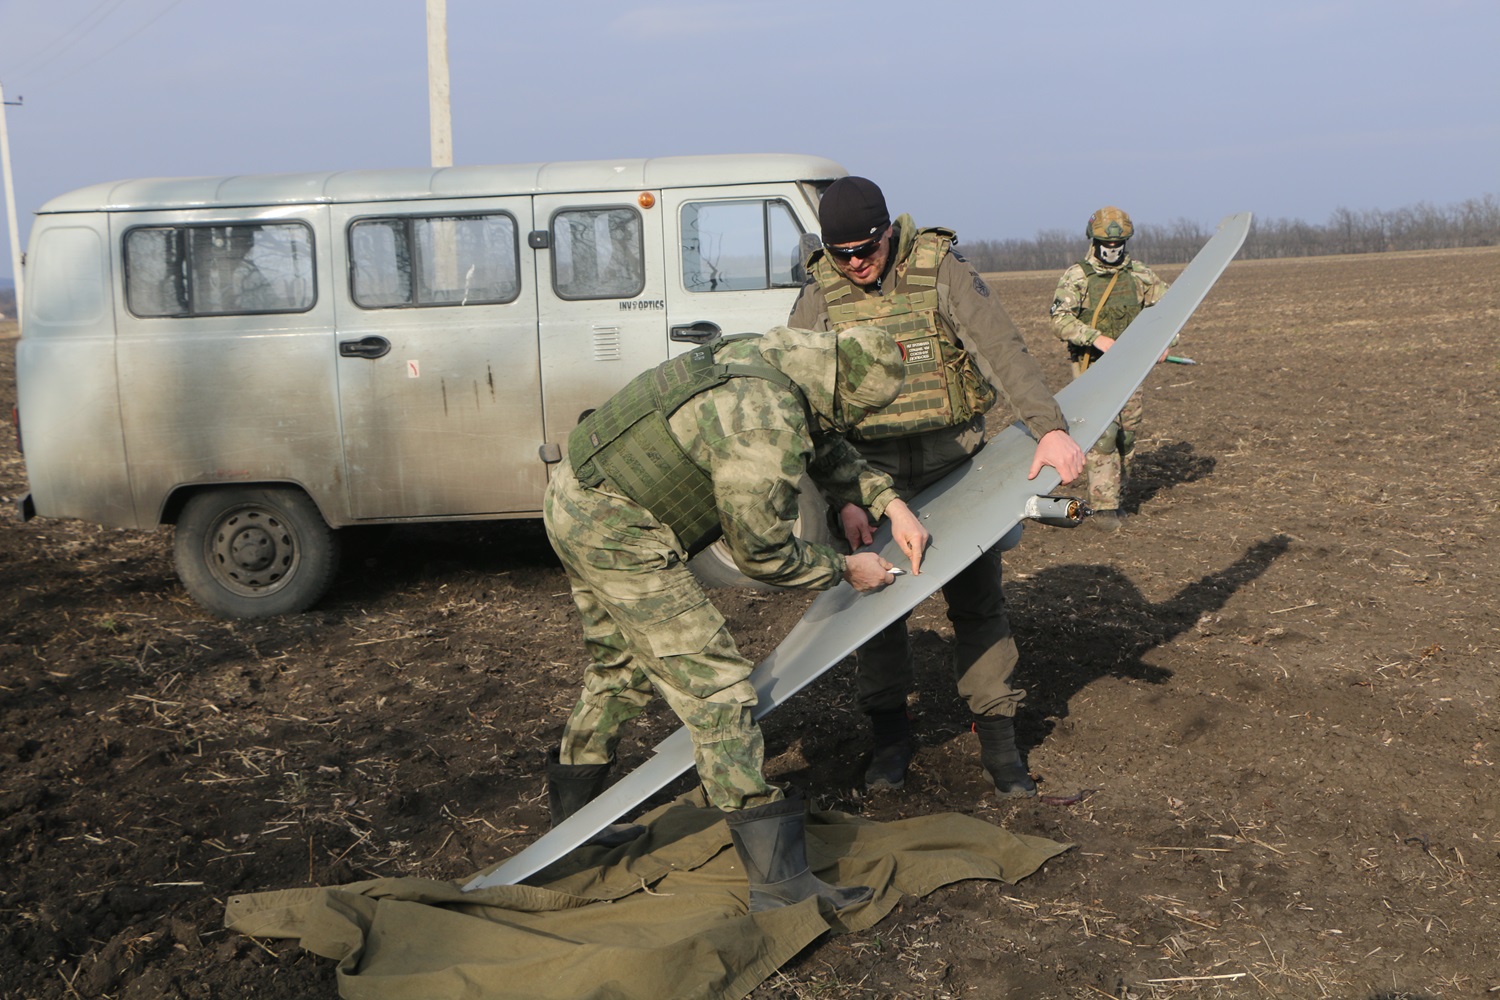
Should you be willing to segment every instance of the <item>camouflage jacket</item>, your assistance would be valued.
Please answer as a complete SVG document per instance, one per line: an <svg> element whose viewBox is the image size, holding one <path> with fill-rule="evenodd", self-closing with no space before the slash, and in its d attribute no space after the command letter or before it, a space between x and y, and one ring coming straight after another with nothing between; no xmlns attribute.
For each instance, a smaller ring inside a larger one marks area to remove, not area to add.
<svg viewBox="0 0 1500 1000"><path fill-rule="evenodd" d="M1047 385L1039 365L1029 353L1020 332L992 291L956 248L944 256L938 270L939 313L955 337L1022 422L1038 438L1052 430L1067 428L1066 420ZM828 304L819 285L810 279L804 286L790 316L788 326L823 330L829 328ZM908 214L896 219L892 260L886 271L887 276L914 251L918 230ZM868 288L866 294L881 296L882 289Z"/></svg>
<svg viewBox="0 0 1500 1000"><path fill-rule="evenodd" d="M1086 260L1072 265L1064 271L1058 282L1050 312L1053 329L1059 339L1077 347L1089 347L1102 332L1089 324L1096 305L1089 296L1090 268L1098 275L1107 276L1118 272L1122 281L1129 280L1132 284L1133 297L1143 308L1151 306L1160 300L1169 286L1148 267L1127 254L1121 264L1110 267L1101 263L1091 252Z"/></svg>
<svg viewBox="0 0 1500 1000"><path fill-rule="evenodd" d="M801 398L762 378L734 378L691 399L671 416L667 425L690 459L710 473L724 538L739 568L749 577L779 586L816 589L830 588L841 580L846 557L826 545L806 542L793 534L800 480L805 471L828 497L863 506L877 519L897 496L889 477L872 469L846 439L825 429L839 424L834 393L836 370L833 334L776 328L763 337L731 342L717 356L728 363L756 351L800 386L815 420L825 428L810 427Z"/></svg>

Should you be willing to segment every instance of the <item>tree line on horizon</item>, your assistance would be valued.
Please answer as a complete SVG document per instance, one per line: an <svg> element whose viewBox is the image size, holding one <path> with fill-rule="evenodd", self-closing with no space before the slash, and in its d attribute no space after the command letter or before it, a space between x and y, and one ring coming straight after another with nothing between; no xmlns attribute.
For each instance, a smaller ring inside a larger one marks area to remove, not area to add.
<svg viewBox="0 0 1500 1000"><path fill-rule="evenodd" d="M1500 245L1500 200L1489 194L1443 208L1424 203L1391 211L1336 209L1323 226L1287 219L1255 219L1238 259L1264 259ZM1044 230L1031 239L961 240L958 249L981 272L1060 270L1082 258L1087 244L1080 230ZM1193 220L1180 219L1161 225L1138 223L1130 245L1131 254L1150 265L1188 263L1215 232Z"/></svg>

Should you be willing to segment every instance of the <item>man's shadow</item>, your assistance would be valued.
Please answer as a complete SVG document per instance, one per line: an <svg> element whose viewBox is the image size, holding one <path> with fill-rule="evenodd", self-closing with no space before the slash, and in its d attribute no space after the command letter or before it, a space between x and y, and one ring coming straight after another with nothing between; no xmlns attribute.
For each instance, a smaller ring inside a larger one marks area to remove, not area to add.
<svg viewBox="0 0 1500 1000"><path fill-rule="evenodd" d="M1016 720L1022 749L1033 747L1050 735L1056 720L1068 717L1071 698L1102 676L1125 677L1163 685L1173 672L1144 662L1143 656L1193 628L1203 616L1222 609L1235 592L1258 577L1290 547L1290 537L1278 534L1252 545L1228 567L1183 586L1175 595L1161 602L1150 602L1126 575L1112 566L1077 564L1054 567L1006 585L1007 604L1021 654L1014 684L1028 693ZM948 672L949 656L925 656L918 652L919 687L936 710L930 714L939 723L918 736L921 744L942 744L967 728L968 711L957 697ZM921 636L921 648L939 641L931 633Z"/></svg>
<svg viewBox="0 0 1500 1000"><path fill-rule="evenodd" d="M1173 442L1135 456L1132 462L1131 474L1122 501L1122 507L1128 513L1139 513L1141 506L1154 498L1157 494L1180 484L1195 482L1212 474L1218 461L1212 456L1198 455L1190 442Z"/></svg>

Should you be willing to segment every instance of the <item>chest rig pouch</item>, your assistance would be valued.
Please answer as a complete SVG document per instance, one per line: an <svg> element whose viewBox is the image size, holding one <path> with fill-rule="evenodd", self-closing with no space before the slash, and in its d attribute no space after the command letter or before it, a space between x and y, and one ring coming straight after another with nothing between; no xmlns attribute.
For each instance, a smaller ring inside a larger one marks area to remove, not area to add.
<svg viewBox="0 0 1500 1000"><path fill-rule="evenodd" d="M582 420L568 438L568 458L580 483L588 488L605 484L648 510L674 532L691 557L722 535L710 473L691 459L667 424L671 415L697 395L736 377L764 378L794 392L806 407L801 391L784 373L762 362L744 360L732 363L717 362L715 354L725 343L755 334L712 340L637 376L613 397Z"/></svg>
<svg viewBox="0 0 1500 1000"><path fill-rule="evenodd" d="M935 228L919 230L911 252L896 266L888 292L872 295L840 274L822 253L813 262L813 273L825 296L831 328L840 332L859 325L882 328L899 343L906 363L903 392L888 406L870 414L846 434L853 440L873 440L897 437L963 424L989 410L998 398L995 390L983 376L939 312L938 270L953 241L953 231Z"/></svg>
<svg viewBox="0 0 1500 1000"><path fill-rule="evenodd" d="M1082 266L1087 278L1085 303L1092 303L1092 316L1088 324L1107 336L1116 339L1143 309L1137 282L1127 267L1112 272L1102 272L1087 260ZM1084 312L1089 312L1089 306L1085 305Z"/></svg>

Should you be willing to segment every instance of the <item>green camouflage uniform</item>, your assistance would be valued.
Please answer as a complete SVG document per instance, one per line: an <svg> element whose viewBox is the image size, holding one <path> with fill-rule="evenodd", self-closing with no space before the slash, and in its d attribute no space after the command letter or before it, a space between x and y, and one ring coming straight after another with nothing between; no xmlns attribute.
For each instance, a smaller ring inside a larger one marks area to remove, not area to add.
<svg viewBox="0 0 1500 1000"><path fill-rule="evenodd" d="M902 328L916 321L928 324L925 332L946 342L942 351L907 360L915 365L930 356L953 357L963 368L953 384L975 381L982 384L974 399L1003 399L1036 437L1068 425L1015 325L978 273L952 248L953 233L942 229L918 230L909 216L901 215L894 225L890 263L878 286L860 288L838 274L821 250L809 260L809 276L788 322L794 326L828 330L859 321ZM991 548L942 588L955 635L955 673L959 692L975 715L1014 715L1026 692L1010 685L1019 654L1004 610L1000 551ZM902 497L909 499L971 458L985 443L984 405L975 405L967 414L961 405L949 409L950 419L934 428L891 435L887 425L874 440L861 436L855 443L868 463L891 476ZM859 648L856 679L859 708L873 714L904 709L915 682L905 616ZM897 334L906 342L921 338L908 331Z"/></svg>
<svg viewBox="0 0 1500 1000"><path fill-rule="evenodd" d="M1158 302L1169 286L1148 267L1126 254L1119 265L1109 266L1102 263L1091 250L1086 260L1069 266L1058 282L1050 314L1056 335L1068 344L1075 379L1103 353L1091 345L1100 334L1118 339L1141 310ZM1130 468L1135 442L1143 421L1143 390L1139 387L1086 455L1090 505L1097 510L1118 510ZM1095 311L1102 298L1104 308Z"/></svg>
<svg viewBox="0 0 1500 1000"><path fill-rule="evenodd" d="M699 776L711 805L728 811L768 804L783 797L762 775L763 742L751 712L757 700L748 678L754 665L739 654L721 616L686 567L688 552L675 532L607 480L594 488L583 486L566 459L553 469L544 500L545 529L568 575L591 660L580 697L566 725L559 754L561 765L611 763L623 723L639 714L655 690L691 731ZM805 398L763 377L736 377L694 396L671 415L666 424L686 455L709 475L723 535L740 569L749 577L786 587L826 590L841 581L846 558L830 547L803 541L793 534L799 481L805 471L828 494L862 505L878 518L897 496L888 477L871 469L838 432L899 392L902 362L892 340L877 338L883 353L872 367L860 337L776 328L764 336L726 342L715 359L767 363L791 378ZM848 381L851 369L864 370L859 383Z"/></svg>

